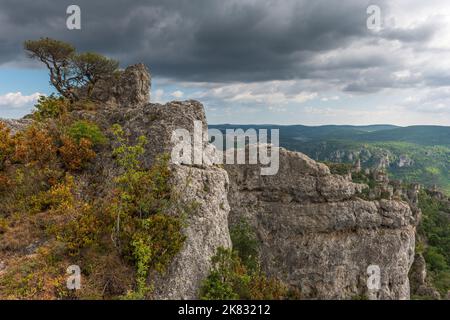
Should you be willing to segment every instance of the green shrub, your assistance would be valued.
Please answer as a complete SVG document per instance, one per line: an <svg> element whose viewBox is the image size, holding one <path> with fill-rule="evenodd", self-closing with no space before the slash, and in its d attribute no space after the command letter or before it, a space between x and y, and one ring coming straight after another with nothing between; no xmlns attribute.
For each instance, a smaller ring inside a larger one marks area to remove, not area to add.
<svg viewBox="0 0 450 320"><path fill-rule="evenodd" d="M438 272L447 270L448 268L447 262L444 256L440 253L438 249L434 247L429 247L425 252L424 257L427 262L427 264L431 271Z"/></svg>
<svg viewBox="0 0 450 320"><path fill-rule="evenodd" d="M342 163L324 162L329 168L331 173L333 174L342 175L346 175L351 172L352 168L352 164Z"/></svg>
<svg viewBox="0 0 450 320"><path fill-rule="evenodd" d="M145 136L140 136L136 144L135 145L131 145L123 129L120 125L116 124L112 126L112 131L114 136L116 140L117 145L114 149L112 154L116 159L117 164L122 167L129 171L136 171L140 169L142 164L141 159L145 151L144 148L148 141Z"/></svg>
<svg viewBox="0 0 450 320"><path fill-rule="evenodd" d="M212 268L209 275L203 284L201 291L201 299L208 300L227 300L244 298L249 298L249 293L247 289L250 281L250 277L246 272L245 268L242 264L237 253L229 249L222 248L218 248L216 255L211 260L212 264Z"/></svg>
<svg viewBox="0 0 450 320"><path fill-rule="evenodd" d="M47 97L45 96L40 96L37 103L34 107L35 109L33 112L33 118L38 121L42 121L46 119L55 119L61 116L67 112L69 108L69 102L63 97L58 97L53 94Z"/></svg>
<svg viewBox="0 0 450 320"><path fill-rule="evenodd" d="M64 181L60 183L53 185L49 190L41 192L32 196L30 200L31 204L31 212L36 213L49 210L53 212L63 212L72 208L73 208L75 202L73 189L74 187L74 181L73 176L67 175Z"/></svg>
<svg viewBox="0 0 450 320"><path fill-rule="evenodd" d="M65 212L66 216L72 213L73 217L70 222L63 225L57 231L56 229L57 240L62 241L65 245L70 255L78 255L81 249L91 246L92 247L97 245L99 240L100 235L103 230L103 222L98 215L99 213L90 205L86 203L83 203L71 212Z"/></svg>
<svg viewBox="0 0 450 320"><path fill-rule="evenodd" d="M88 121L83 120L79 120L74 123L68 128L67 132L68 136L79 144L81 139L86 139L92 142L93 145L100 145L105 143L106 139L102 132L97 125Z"/></svg>
<svg viewBox="0 0 450 320"><path fill-rule="evenodd" d="M369 182L370 178L362 172L356 172L352 173L352 180L354 183L369 184Z"/></svg>
<svg viewBox="0 0 450 320"><path fill-rule="evenodd" d="M257 270L258 266L258 255L259 257L258 242L255 232L250 225L247 220L241 219L235 224L230 227L230 236L233 244L233 248L238 254L243 263L247 269L252 270Z"/></svg>
<svg viewBox="0 0 450 320"><path fill-rule="evenodd" d="M211 260L212 266L209 276L203 282L200 292L201 299L206 300L232 300L236 299L255 300L265 300L284 299L290 297L290 292L285 285L276 279L266 277L259 269L254 271L248 270L240 259L238 253L230 249L226 249L219 247L216 254Z"/></svg>
<svg viewBox="0 0 450 320"><path fill-rule="evenodd" d="M136 267L136 274L137 288L136 292L143 296L147 291L147 279L150 269L163 274L174 257L181 249L184 243L186 237L182 233L182 224L181 219L162 214L156 214L138 221L139 225L136 232L132 235L130 244L131 248L131 254L134 260Z"/></svg>
<svg viewBox="0 0 450 320"><path fill-rule="evenodd" d="M114 229L117 246L121 248L122 254L134 263L136 270L136 288L134 292L129 292L125 298L130 299L142 299L152 290L152 285L148 281L148 277L151 272L163 273L174 257L181 249L186 239L182 231L184 226L182 217L176 215L177 201L169 181L170 175L168 164L169 159L167 155L159 156L149 170L143 169L141 158L145 150L144 147L147 141L143 136L139 137L136 145L131 145L120 125L115 125L112 130L116 138L116 147L113 151L117 164L124 170L115 180L117 187L116 194L111 206L111 212L116 223Z"/></svg>

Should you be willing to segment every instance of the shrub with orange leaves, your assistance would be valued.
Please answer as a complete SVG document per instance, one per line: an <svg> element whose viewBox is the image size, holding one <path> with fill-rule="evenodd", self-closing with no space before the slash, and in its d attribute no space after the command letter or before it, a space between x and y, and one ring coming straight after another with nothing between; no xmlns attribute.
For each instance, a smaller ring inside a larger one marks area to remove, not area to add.
<svg viewBox="0 0 450 320"><path fill-rule="evenodd" d="M11 183L11 179L9 178L7 174L2 173L1 171L5 169L7 163L11 156L14 152L15 143L13 138L10 133L10 130L4 123L0 122L0 187L0 191L8 189Z"/></svg>
<svg viewBox="0 0 450 320"><path fill-rule="evenodd" d="M15 142L11 134L10 130L4 123L0 122L0 170L3 170L6 160L14 153L15 143Z"/></svg>
<svg viewBox="0 0 450 320"><path fill-rule="evenodd" d="M6 175L0 173L0 191L3 191L8 189L11 185L11 179Z"/></svg>
<svg viewBox="0 0 450 320"><path fill-rule="evenodd" d="M73 139L67 136L61 138L63 145L59 149L60 154L63 161L67 169L74 171L79 170L85 167L88 162L96 157L96 152L92 149L93 145L91 141L85 138L81 138L78 143Z"/></svg>
<svg viewBox="0 0 450 320"><path fill-rule="evenodd" d="M19 133L15 136L16 140L16 145L14 157L16 161L29 165L37 165L40 167L47 167L56 161L56 149L52 137L46 129L37 125L31 125L24 131Z"/></svg>

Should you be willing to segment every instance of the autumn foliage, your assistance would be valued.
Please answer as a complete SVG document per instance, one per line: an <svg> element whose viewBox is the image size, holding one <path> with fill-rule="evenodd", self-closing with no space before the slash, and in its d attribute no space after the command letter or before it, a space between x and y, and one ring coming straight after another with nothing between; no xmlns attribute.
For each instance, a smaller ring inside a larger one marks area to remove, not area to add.
<svg viewBox="0 0 450 320"><path fill-rule="evenodd" d="M85 138L80 139L78 143L70 137L64 136L62 139L62 145L59 149L60 154L63 161L67 169L73 171L81 169L85 166L88 162L96 157L96 153L92 149L92 142Z"/></svg>

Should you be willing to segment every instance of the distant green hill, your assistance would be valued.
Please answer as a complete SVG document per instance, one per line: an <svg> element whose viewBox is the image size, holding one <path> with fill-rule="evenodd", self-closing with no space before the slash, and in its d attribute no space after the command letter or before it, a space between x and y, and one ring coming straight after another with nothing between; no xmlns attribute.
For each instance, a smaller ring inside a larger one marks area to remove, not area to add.
<svg viewBox="0 0 450 320"><path fill-rule="evenodd" d="M354 140L371 142L376 141L376 142L383 141L395 141L408 142L428 146L439 145L450 146L450 127L434 126L412 126L408 127L396 128L389 130L383 130L364 134L356 136Z"/></svg>
<svg viewBox="0 0 450 320"><path fill-rule="evenodd" d="M294 138L301 141L307 141L320 138L331 137L348 138L357 135L362 135L375 132L400 128L392 125L373 125L367 126L333 125L317 126L317 127L298 125L291 125L287 126L277 125L239 125L225 124L223 125L211 125L208 127L219 129L223 131L227 129L233 129L240 128L244 130L251 128L258 129L280 129L280 135L286 139Z"/></svg>
<svg viewBox="0 0 450 320"><path fill-rule="evenodd" d="M409 182L419 182L429 187L436 185L450 195L450 127L438 126L421 126L399 127L390 125L348 126L330 125L313 127L298 125L287 126L271 125L231 125L211 125L210 128L216 128L222 130L240 128L245 130L249 128L262 129L280 129L280 145L291 150L303 152L315 160L350 163L360 159L364 167L377 167L385 165L389 172L391 177Z"/></svg>

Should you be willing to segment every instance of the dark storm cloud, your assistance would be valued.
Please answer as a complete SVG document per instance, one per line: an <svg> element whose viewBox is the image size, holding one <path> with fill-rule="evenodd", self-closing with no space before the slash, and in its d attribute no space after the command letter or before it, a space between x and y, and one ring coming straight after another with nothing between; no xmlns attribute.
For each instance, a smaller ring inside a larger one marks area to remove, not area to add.
<svg viewBox="0 0 450 320"><path fill-rule="evenodd" d="M402 29L373 35L366 27L366 11L369 1L356 0L334 1L316 0L312 1L296 0L273 1L267 0L236 1L232 0L178 0L133 1L117 0L100 1L84 0L56 1L0 0L0 64L11 63L23 64L26 60L22 51L23 40L48 36L74 43L81 50L97 51L120 59L123 66L141 61L150 66L154 75L184 81L207 81L216 82L237 81L246 82L268 80L299 79L329 77L332 70L334 79L352 79L359 70L379 65L396 65L397 61L387 61L385 57L358 57L320 63L313 62L317 56L328 51L344 48L355 41L378 41L382 38L408 42L425 40L431 36L434 30L431 25L419 31ZM65 28L66 9L69 4L78 4L82 11L82 31L70 31ZM371 91L366 81L348 85L345 90ZM373 2L386 6L383 0Z"/></svg>

